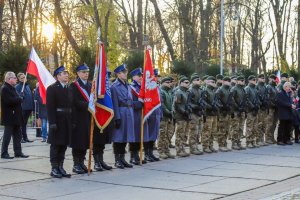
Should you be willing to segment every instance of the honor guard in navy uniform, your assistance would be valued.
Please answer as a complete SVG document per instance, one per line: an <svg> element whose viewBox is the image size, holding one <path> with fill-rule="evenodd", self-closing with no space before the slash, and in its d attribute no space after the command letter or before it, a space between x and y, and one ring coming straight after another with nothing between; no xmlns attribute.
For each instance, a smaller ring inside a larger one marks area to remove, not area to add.
<svg viewBox="0 0 300 200"><path fill-rule="evenodd" d="M47 88L46 98L47 102L47 109L49 124L49 132L48 141L47 141L50 145L50 159L52 170L50 175L56 178L66 177L70 177L72 175L65 172L63 165L65 156L65 152L69 143L71 133L72 129L71 112L72 112L71 108L72 104L71 94L68 88L69 75L68 71L66 71L64 66L61 66L54 71L54 75L56 78L58 80Z"/></svg>
<svg viewBox="0 0 300 200"><path fill-rule="evenodd" d="M77 80L70 84L70 89L72 96L72 130L71 135L70 146L72 149L73 161L74 163L73 168L73 172L80 174L86 173L88 172L87 168L84 164L85 154L86 156L86 151L89 147L89 135L91 116L90 112L88 111L89 97L91 90L91 83L88 82L89 72L89 67L84 64L77 67L76 70L77 76Z"/></svg>
<svg viewBox="0 0 300 200"><path fill-rule="evenodd" d="M159 132L160 124L160 122L162 118L162 109L160 105L159 107L154 110L150 115L146 122L144 122L148 124L149 138L148 142L144 141L145 160L149 162L159 161L159 157L158 159L153 153L155 142L157 140ZM157 79L157 81L158 85L159 85L161 81L160 76L158 73L158 69L154 69L154 74ZM159 93L160 95L160 91L159 89Z"/></svg>
<svg viewBox="0 0 300 200"><path fill-rule="evenodd" d="M117 78L112 85L111 88L112 99L114 111L114 122L115 126L112 131L112 136L113 146L115 157L115 167L123 169L124 167L129 168L134 167L125 160L125 149L127 143L135 142L134 125L133 98L131 88L127 82L127 69L124 63L114 70Z"/></svg>
<svg viewBox="0 0 300 200"><path fill-rule="evenodd" d="M141 127L142 111L143 103L138 100L139 94L141 88L142 76L142 69L140 68L136 68L130 72L130 77L131 75L132 82L130 86L132 90L133 98L134 118L134 124L135 142L130 143L129 145L129 149L131 154L130 159L130 163L137 165L141 164L140 163L140 159L139 154L141 138L140 139L141 133ZM147 123L145 123L144 126L144 136L143 140L144 142L148 142L149 140ZM144 164L147 161L143 161Z"/></svg>

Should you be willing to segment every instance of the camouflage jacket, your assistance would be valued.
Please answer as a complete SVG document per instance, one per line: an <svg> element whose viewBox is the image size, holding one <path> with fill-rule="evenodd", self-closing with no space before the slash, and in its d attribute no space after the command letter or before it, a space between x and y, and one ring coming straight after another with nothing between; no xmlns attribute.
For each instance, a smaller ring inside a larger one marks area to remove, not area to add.
<svg viewBox="0 0 300 200"><path fill-rule="evenodd" d="M186 114L188 112L186 108L188 98L188 94L187 92L188 88L180 87L175 91L172 107L174 114L174 119L179 120L188 120L188 118Z"/></svg>
<svg viewBox="0 0 300 200"><path fill-rule="evenodd" d="M232 107L233 111L238 112L246 112L247 100L247 96L245 91L242 85L237 84L231 88L230 92L232 96Z"/></svg>

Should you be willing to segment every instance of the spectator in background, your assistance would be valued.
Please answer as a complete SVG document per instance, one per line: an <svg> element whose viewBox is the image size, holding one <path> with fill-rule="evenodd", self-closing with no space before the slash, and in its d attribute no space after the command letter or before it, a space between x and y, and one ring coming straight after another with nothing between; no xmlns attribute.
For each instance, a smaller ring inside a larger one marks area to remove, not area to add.
<svg viewBox="0 0 300 200"><path fill-rule="evenodd" d="M27 81L26 77L24 73L18 73L17 75L19 82L16 86L16 91L17 89L18 94L24 97L22 104L22 110L24 121L24 122L22 125L22 138L21 143L31 142L33 142L29 140L27 134L27 126L28 120L33 109L34 104L33 103L33 99L31 90L27 82ZM23 85L25 83L24 89L22 92Z"/></svg>
<svg viewBox="0 0 300 200"><path fill-rule="evenodd" d="M35 99L37 106L36 104L38 114L37 117L39 119L41 119L42 125L41 127L42 139L43 137L42 142L46 142L48 137L48 131L47 126L48 122L47 115L47 111L46 104L43 104L41 96L40 95L38 82L34 93L34 101Z"/></svg>
<svg viewBox="0 0 300 200"><path fill-rule="evenodd" d="M17 94L16 90L14 86L16 85L17 79L14 72L9 71L5 75L5 82L2 87L1 102L1 124L4 125L4 131L2 144L1 151L1 159L14 159L8 153L8 147L12 136L13 139L13 149L16 157L27 158L27 156L22 153L21 144L21 136L20 129L23 122L22 110L21 105L23 97Z"/></svg>
<svg viewBox="0 0 300 200"><path fill-rule="evenodd" d="M291 92L292 92L291 87L292 86L290 82L285 82L283 85L283 90L280 91L277 95L277 102L278 112L279 124L278 131L277 144L279 145L283 145L287 144L289 145L293 144L290 140L290 134L292 127L294 118L293 111L294 110L296 109L296 105L294 103L292 99Z"/></svg>

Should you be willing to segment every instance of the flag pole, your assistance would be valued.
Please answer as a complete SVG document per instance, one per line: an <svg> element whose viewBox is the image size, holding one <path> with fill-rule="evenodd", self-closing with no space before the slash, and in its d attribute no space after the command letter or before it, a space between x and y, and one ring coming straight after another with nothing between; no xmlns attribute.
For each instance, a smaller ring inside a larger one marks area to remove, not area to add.
<svg viewBox="0 0 300 200"><path fill-rule="evenodd" d="M28 72L26 70L25 79L22 86L21 92L23 93L24 92L25 84L27 80L27 78Z"/></svg>
<svg viewBox="0 0 300 200"><path fill-rule="evenodd" d="M94 123L94 118L95 117L91 116L91 120L90 135L90 140L89 149L89 153L88 168L88 175L90 175L91 169L91 159L92 155L93 143L93 139Z"/></svg>
<svg viewBox="0 0 300 200"><path fill-rule="evenodd" d="M140 165L142 165L143 157L143 147L144 131L144 107L142 107L142 109L141 114L142 112L141 121L141 134L140 151ZM143 73L145 73L145 68L146 54L147 46L149 42L149 37L148 35L144 35L143 44L145 45L144 56L144 60ZM146 81L144 80L143 80L141 81Z"/></svg>

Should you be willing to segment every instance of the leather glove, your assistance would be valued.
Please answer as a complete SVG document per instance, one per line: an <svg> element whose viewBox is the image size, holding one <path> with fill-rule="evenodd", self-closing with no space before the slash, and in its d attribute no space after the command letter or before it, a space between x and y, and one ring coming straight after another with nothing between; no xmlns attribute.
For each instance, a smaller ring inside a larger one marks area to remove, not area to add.
<svg viewBox="0 0 300 200"><path fill-rule="evenodd" d="M115 119L115 128L118 129L121 127L121 119L117 119L116 121Z"/></svg>
<svg viewBox="0 0 300 200"><path fill-rule="evenodd" d="M49 126L49 130L50 129L53 131L57 131L57 125L55 124L50 124Z"/></svg>

